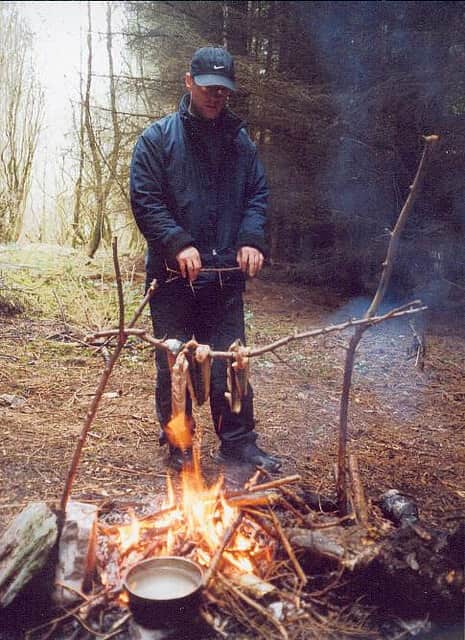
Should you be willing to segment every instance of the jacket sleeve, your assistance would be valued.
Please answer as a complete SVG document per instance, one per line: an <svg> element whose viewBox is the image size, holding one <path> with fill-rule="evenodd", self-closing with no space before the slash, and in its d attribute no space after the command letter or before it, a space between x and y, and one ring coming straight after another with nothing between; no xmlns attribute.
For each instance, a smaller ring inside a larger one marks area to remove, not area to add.
<svg viewBox="0 0 465 640"><path fill-rule="evenodd" d="M163 154L161 140L161 133L158 126L154 125L142 133L136 144L133 154L130 171L130 190L132 210L138 227L150 246L156 247L168 261L172 261L180 250L195 243L192 236L183 229L177 222L167 206L167 196L163 165Z"/></svg>
<svg viewBox="0 0 465 640"><path fill-rule="evenodd" d="M268 194L268 190L265 172L263 166L258 158L257 152L254 145L247 181L246 196L247 200L237 238L237 247L246 246L251 246L257 248L266 256L267 254L267 247L265 237L266 213Z"/></svg>

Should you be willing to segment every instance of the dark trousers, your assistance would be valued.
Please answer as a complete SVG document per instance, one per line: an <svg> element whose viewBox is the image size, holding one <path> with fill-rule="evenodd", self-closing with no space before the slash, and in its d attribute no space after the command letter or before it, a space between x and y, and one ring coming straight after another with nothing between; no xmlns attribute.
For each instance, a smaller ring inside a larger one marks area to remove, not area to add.
<svg viewBox="0 0 465 640"><path fill-rule="evenodd" d="M222 287L217 283L208 284L193 292L186 281L177 280L160 288L151 299L150 305L155 338L175 338L184 343L194 337L199 344L208 344L213 350L224 351L239 337L245 345L245 332L242 293L238 288L226 285ZM226 390L226 361L215 357L212 365L210 391L210 407L215 430L221 440L223 449L257 440L254 432L253 391L249 384L248 392L242 401L242 408L239 414L232 413L227 400L224 395ZM166 352L156 349L156 361L157 375L155 396L157 417L163 430L171 418L171 379ZM187 401L187 414L192 415L192 403L188 396ZM162 436L160 442L164 441Z"/></svg>

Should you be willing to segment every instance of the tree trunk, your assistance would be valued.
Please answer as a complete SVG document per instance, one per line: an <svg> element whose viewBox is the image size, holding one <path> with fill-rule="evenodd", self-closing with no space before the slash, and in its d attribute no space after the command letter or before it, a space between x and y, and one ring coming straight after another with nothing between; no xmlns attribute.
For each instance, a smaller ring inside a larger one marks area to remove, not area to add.
<svg viewBox="0 0 465 640"><path fill-rule="evenodd" d="M102 170L100 157L98 151L98 147L91 116L90 103L92 72L92 26L91 5L88 1L88 23L87 46L88 50L87 69L87 77L85 99L84 103L85 125L92 158L92 162L95 180L94 189L96 210L94 223L89 241L88 250L89 257L93 257L99 247L102 236L102 230L105 204L103 199Z"/></svg>

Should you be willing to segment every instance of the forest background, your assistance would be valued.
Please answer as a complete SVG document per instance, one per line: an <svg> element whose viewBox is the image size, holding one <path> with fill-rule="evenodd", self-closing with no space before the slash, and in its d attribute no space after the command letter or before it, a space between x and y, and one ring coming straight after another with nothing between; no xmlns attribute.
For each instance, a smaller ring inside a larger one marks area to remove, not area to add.
<svg viewBox="0 0 465 640"><path fill-rule="evenodd" d="M410 185L422 149L422 135L439 134L442 140L404 235L392 283L391 296L418 295L430 306L453 307L462 302L465 283L465 189L463 177L465 126L465 2L349 2L225 1L221 2L61 2L78 7L82 18L79 69L69 69L77 89L71 103L71 115L61 154L59 174L52 190L44 183L38 193L42 173L36 153L45 135L46 102L33 57L35 34L23 11L25 5L46 5L51 3L2 2L0 9L0 242L33 241L55 243L81 250L91 257L109 246L114 234L126 252L140 256L144 244L132 218L128 196L128 173L132 150L139 133L154 120L176 109L184 90L183 79L195 48L208 44L225 45L236 58L239 91L231 100L231 108L245 119L267 171L271 193L268 229L272 275L339 289L348 295L370 293L376 285L389 234ZM96 23L97 12L104 18Z"/></svg>

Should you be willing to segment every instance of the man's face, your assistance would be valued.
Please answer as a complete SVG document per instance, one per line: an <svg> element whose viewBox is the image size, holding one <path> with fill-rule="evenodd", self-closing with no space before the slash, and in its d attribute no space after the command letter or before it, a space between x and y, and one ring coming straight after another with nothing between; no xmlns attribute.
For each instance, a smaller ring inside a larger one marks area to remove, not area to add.
<svg viewBox="0 0 465 640"><path fill-rule="evenodd" d="M191 94L192 99L191 104L194 112L201 117L208 120L213 120L219 117L226 103L227 99L230 94L230 90L222 86L213 86L203 87L196 84L190 73L186 73L185 81L187 89Z"/></svg>

